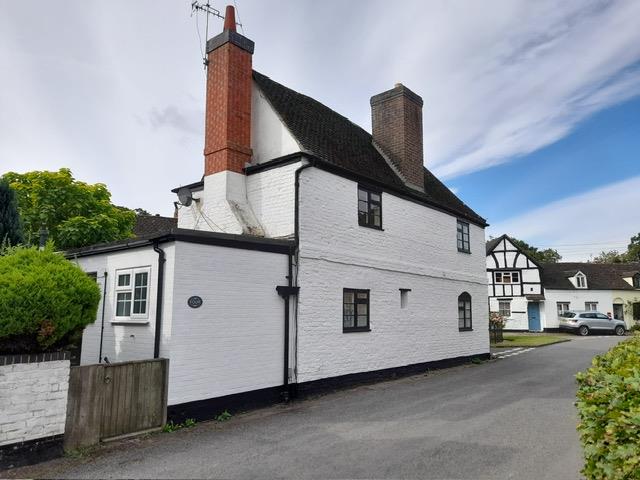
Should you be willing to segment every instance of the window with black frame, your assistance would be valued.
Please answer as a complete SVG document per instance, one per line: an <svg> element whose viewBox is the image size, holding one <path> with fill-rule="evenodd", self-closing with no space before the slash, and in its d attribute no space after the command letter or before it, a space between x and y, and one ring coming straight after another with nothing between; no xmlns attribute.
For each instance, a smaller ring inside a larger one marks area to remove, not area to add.
<svg viewBox="0 0 640 480"><path fill-rule="evenodd" d="M382 229L382 213L381 192L360 186L358 186L358 219L359 225L371 228Z"/></svg>
<svg viewBox="0 0 640 480"><path fill-rule="evenodd" d="M469 223L457 219L457 245L458 251L465 253L470 253L470 242Z"/></svg>
<svg viewBox="0 0 640 480"><path fill-rule="evenodd" d="M458 298L458 306L459 328L460 331L465 331L472 330L471 298L470 294L464 291Z"/></svg>
<svg viewBox="0 0 640 480"><path fill-rule="evenodd" d="M369 312L369 290L355 289L343 289L343 332L370 331Z"/></svg>

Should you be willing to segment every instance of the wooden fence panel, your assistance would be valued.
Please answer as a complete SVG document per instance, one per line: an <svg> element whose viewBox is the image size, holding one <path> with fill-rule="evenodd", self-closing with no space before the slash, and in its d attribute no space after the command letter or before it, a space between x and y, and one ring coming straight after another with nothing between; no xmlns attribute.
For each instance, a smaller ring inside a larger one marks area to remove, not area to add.
<svg viewBox="0 0 640 480"><path fill-rule="evenodd" d="M161 427L166 420L168 381L168 359L155 359L150 360L72 367L70 380L69 401L67 412L67 429L65 433L65 449L71 449L94 444L100 441Z"/></svg>

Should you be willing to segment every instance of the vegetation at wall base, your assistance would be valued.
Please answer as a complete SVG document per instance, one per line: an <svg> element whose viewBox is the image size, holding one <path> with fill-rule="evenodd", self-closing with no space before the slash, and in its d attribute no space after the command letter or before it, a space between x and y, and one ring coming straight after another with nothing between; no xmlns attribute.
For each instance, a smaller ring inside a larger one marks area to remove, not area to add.
<svg viewBox="0 0 640 480"><path fill-rule="evenodd" d="M87 325L95 321L97 309L100 299L100 290L95 281L84 273L80 268L57 253L50 246L41 251L36 248L16 247L8 249L0 258L0 354L33 353L63 349L73 337Z"/></svg>
<svg viewBox="0 0 640 480"><path fill-rule="evenodd" d="M621 342L606 353L594 358L591 366L588 370L577 375L578 389L576 405L581 419L578 428L584 452L585 464L582 473L588 480L603 479L609 480L640 479L640 335L635 334L630 340Z"/></svg>

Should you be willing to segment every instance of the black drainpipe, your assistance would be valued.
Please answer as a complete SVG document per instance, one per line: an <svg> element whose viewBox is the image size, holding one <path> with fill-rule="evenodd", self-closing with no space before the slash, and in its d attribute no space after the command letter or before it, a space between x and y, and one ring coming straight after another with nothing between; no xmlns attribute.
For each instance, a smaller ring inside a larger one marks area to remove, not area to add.
<svg viewBox="0 0 640 480"><path fill-rule="evenodd" d="M160 345L162 322L163 285L164 283L164 274L165 252L159 246L158 242L156 241L153 247L154 251L158 253L158 274L157 293L156 316L155 328L154 349L154 358L159 358L160 350Z"/></svg>
<svg viewBox="0 0 640 480"><path fill-rule="evenodd" d="M102 363L103 337L104 333L105 305L106 300L107 282L107 272L106 269L104 273L103 288L102 308L101 317L101 331L100 335L99 354L99 363Z"/></svg>

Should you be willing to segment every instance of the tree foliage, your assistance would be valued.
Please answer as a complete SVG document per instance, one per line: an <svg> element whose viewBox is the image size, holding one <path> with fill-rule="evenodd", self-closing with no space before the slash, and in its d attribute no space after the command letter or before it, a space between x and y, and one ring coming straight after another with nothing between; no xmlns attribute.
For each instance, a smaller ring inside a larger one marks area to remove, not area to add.
<svg viewBox="0 0 640 480"><path fill-rule="evenodd" d="M594 358L591 368L577 375L578 386L577 403L580 419L578 429L583 447L585 462L582 472L588 480L603 479L613 480L632 479L640 479L640 369L637 364L640 353L640 336L636 335L630 340L620 343L605 354Z"/></svg>
<svg viewBox="0 0 640 480"><path fill-rule="evenodd" d="M5 245L17 245L23 242L23 236L20 216L18 212L16 196L14 191L6 180L0 179L0 246Z"/></svg>
<svg viewBox="0 0 640 480"><path fill-rule="evenodd" d="M624 263L625 259L625 254L622 254L616 250L612 250L608 251L603 251L598 255L592 259L592 263Z"/></svg>
<svg viewBox="0 0 640 480"><path fill-rule="evenodd" d="M57 247L63 249L122 239L131 236L136 214L128 209L111 204L111 195L106 186L100 183L90 184L76 180L69 169L63 168L56 172L36 171L20 174L12 172L7 173L3 177L16 192L19 212L23 222L25 240L30 244L36 244L39 239L39 231L42 226L46 227L49 233L49 237Z"/></svg>
<svg viewBox="0 0 640 480"><path fill-rule="evenodd" d="M13 353L43 351L62 344L67 336L95 321L97 309L100 299L100 291L95 281L84 273L80 268L57 253L50 246L42 251L34 247L29 248L21 247L9 249L6 254L0 257L0 353Z"/></svg>
<svg viewBox="0 0 640 480"><path fill-rule="evenodd" d="M640 232L630 238L630 242L626 252L618 252L617 250L603 251L597 256L591 260L594 263L619 263L640 262Z"/></svg>
<svg viewBox="0 0 640 480"><path fill-rule="evenodd" d="M522 240L511 238L512 242L525 253L530 257L539 262L544 263L556 263L560 261L562 257L557 250L550 248L540 250L536 247L532 246L526 242Z"/></svg>

